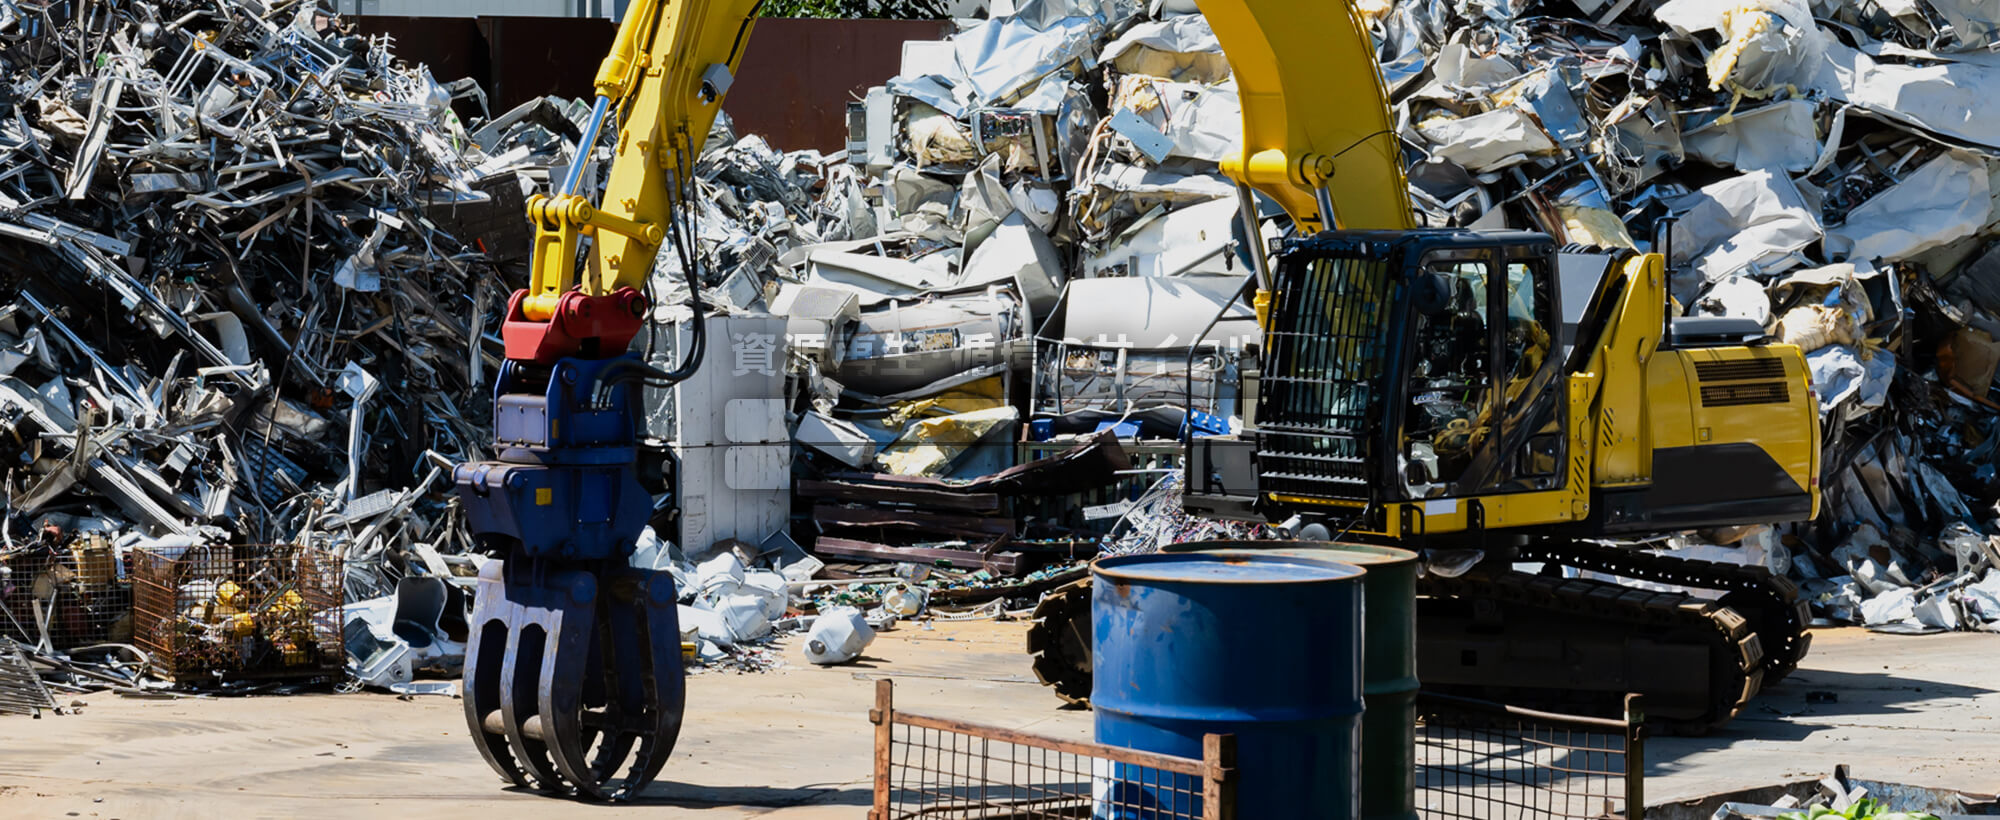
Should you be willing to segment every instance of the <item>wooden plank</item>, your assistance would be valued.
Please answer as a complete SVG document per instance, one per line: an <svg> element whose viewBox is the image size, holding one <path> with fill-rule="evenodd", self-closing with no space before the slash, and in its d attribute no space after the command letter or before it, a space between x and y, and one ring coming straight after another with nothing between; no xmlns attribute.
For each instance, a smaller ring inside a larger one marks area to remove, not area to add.
<svg viewBox="0 0 2000 820"><path fill-rule="evenodd" d="M1203 782L1204 807L1203 811L1205 820L1234 820L1236 792L1236 745L1234 735L1205 734L1203 738L1204 765Z"/></svg>
<svg viewBox="0 0 2000 820"><path fill-rule="evenodd" d="M875 692L875 706L868 715L875 726L874 754L873 805L870 815L871 820L889 820L893 730L896 716L893 707L893 681L885 679L877 682Z"/></svg>

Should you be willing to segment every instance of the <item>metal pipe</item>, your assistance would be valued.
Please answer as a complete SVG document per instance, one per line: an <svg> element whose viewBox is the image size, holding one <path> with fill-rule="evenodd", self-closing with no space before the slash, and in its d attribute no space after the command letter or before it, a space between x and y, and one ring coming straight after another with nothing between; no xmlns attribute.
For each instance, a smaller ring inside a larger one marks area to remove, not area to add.
<svg viewBox="0 0 2000 820"><path fill-rule="evenodd" d="M1229 250L1233 243L1226 241L1186 262L1164 275L1164 278L1174 278L1183 276L1198 266Z"/></svg>
<svg viewBox="0 0 2000 820"><path fill-rule="evenodd" d="M1246 184L1238 182L1236 186L1239 200L1239 217L1245 232L1245 240L1250 250L1251 264L1258 289L1269 290L1271 281L1253 190Z"/></svg>
<svg viewBox="0 0 2000 820"><path fill-rule="evenodd" d="M1321 231L1334 230L1337 226L1336 210L1330 194L1329 183L1323 183L1315 189L1315 196L1320 212Z"/></svg>
<svg viewBox="0 0 2000 820"><path fill-rule="evenodd" d="M1194 411L1193 376L1194 360L1207 336L1242 296L1243 289L1241 285L1189 344L1184 362L1184 412L1180 440L1184 443L1191 443L1193 438L1192 415ZM1215 401L1211 409L1219 410L1220 392L1218 387L1211 396ZM1221 378L1222 364L1219 360L1215 371L1217 379ZM1223 346L1217 345L1218 356L1223 352ZM1267 289L1260 283L1259 290Z"/></svg>
<svg viewBox="0 0 2000 820"><path fill-rule="evenodd" d="M1631 820L1643 820L1645 804L1644 779L1645 765L1644 738L1645 710L1642 696L1638 694L1627 694L1624 705L1625 717L1625 783L1626 815Z"/></svg>
<svg viewBox="0 0 2000 820"><path fill-rule="evenodd" d="M608 97L600 94L596 98L592 108L591 116L578 142L578 155L573 159L573 163L561 186L557 192L557 196L573 194L580 185L585 167L597 141L611 101Z"/></svg>

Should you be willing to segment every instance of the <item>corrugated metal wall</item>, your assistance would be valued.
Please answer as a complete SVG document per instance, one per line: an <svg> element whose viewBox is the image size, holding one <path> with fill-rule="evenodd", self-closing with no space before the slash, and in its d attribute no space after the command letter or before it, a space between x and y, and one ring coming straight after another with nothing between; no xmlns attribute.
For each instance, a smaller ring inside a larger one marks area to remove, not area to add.
<svg viewBox="0 0 2000 820"><path fill-rule="evenodd" d="M845 103L898 73L903 41L939 39L953 30L948 21L769 19L757 23L725 107L741 133L757 133L781 150L811 148L830 152L845 147ZM587 97L596 69L614 34L614 24L604 19L553 19L545 17L481 17L477 18L365 16L353 18L363 34L387 33L395 38L397 55L408 62L428 64L441 82L472 76L487 92L496 115L532 98L552 94L570 97Z"/></svg>
<svg viewBox="0 0 2000 820"><path fill-rule="evenodd" d="M882 84L900 72L902 45L907 40L937 40L954 31L949 21L766 19L756 25L725 108L741 133L759 133L781 150L810 148L825 151L842 150L846 143L846 102L863 97L869 87Z"/></svg>

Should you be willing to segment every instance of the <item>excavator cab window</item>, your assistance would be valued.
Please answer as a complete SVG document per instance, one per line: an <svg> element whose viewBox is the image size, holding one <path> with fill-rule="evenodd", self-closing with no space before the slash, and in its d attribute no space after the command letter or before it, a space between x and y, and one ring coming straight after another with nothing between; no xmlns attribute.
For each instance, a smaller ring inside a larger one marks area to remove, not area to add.
<svg viewBox="0 0 2000 820"><path fill-rule="evenodd" d="M1417 292L1427 294L1413 318L1414 339L1404 413L1405 430L1401 449L1405 460L1405 478L1412 497L1448 495L1470 462L1474 422L1488 414L1493 397L1491 315L1492 267L1486 260L1430 261L1418 276L1426 283Z"/></svg>
<svg viewBox="0 0 2000 820"><path fill-rule="evenodd" d="M1559 486L1563 436L1558 403L1559 363L1551 360L1555 353L1551 329L1557 327L1551 290L1554 286L1552 268L1544 258L1511 259L1506 267L1502 369L1506 376L1497 441L1509 450L1494 454L1505 461L1477 492L1549 489Z"/></svg>
<svg viewBox="0 0 2000 820"><path fill-rule="evenodd" d="M1413 333L1400 446L1405 491L1410 498L1461 496L1555 488L1561 484L1563 438L1550 327L1556 327L1551 266L1546 258L1457 249L1444 258L1430 258L1415 273L1411 319Z"/></svg>

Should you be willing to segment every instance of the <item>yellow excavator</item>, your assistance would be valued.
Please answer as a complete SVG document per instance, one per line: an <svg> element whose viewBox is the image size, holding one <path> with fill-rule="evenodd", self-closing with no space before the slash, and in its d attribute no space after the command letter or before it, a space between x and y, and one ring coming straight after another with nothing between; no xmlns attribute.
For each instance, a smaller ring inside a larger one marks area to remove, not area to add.
<svg viewBox="0 0 2000 820"><path fill-rule="evenodd" d="M1653 714L1698 727L1728 717L1770 676L1788 671L1806 649L1796 591L1760 570L1704 565L1581 544L1580 537L1807 518L1817 507L1817 419L1801 353L1736 324L1670 318L1662 259L1656 254L1585 254L1602 280L1575 334L1559 333L1558 273L1572 261L1544 234L1413 230L1399 153L1368 35L1347 6L1299 0L1200 0L1235 72L1243 104L1244 150L1223 169L1239 183L1249 237L1258 235L1251 188L1281 203L1300 230L1272 260L1253 246L1265 339L1255 412L1241 437L1195 440L1186 471L1188 505L1215 515L1308 517L1330 535L1438 548L1468 546L1514 560L1724 591L1719 601L1487 568L1427 581L1419 671L1426 681L1578 693L1645 691ZM472 535L499 559L481 569L463 682L465 715L477 748L501 776L522 787L601 800L633 797L659 773L678 736L685 694L673 581L668 574L629 566L653 502L639 469L640 387L684 380L701 365L704 309L693 287L693 341L680 365L662 372L629 350L652 314L648 285L657 254L671 248L690 280L697 277L694 156L725 98L760 0L646 0L632 4L600 69L580 155L553 192L528 203L536 233L530 286L512 295L502 333L507 357L495 387L495 460L459 465L453 473ZM605 135L614 155L602 201L587 197L588 152Z"/></svg>
<svg viewBox="0 0 2000 820"><path fill-rule="evenodd" d="M1692 561L1594 542L1695 529L1808 520L1818 513L1818 404L1801 350L1771 341L1755 321L1676 315L1661 253L1564 248L1540 232L1416 229L1397 135L1369 33L1349 3L1199 0L1230 63L1242 102L1243 145L1221 170L1238 183L1246 236L1259 236L1251 188L1281 205L1299 228L1270 259L1251 241L1263 348L1243 387L1246 427L1239 435L1190 439L1183 473L1185 508L1205 516L1300 523L1301 540L1343 540L1419 548L1428 556L1419 605L1419 677L1427 689L1495 694L1521 705L1615 714L1624 693L1644 693L1651 721L1668 731L1703 732L1733 717L1761 687L1789 673L1808 650L1808 612L1793 583L1760 567ZM1087 589L1077 585L1044 598L1028 642L1039 677L1073 700L1089 693ZM1578 290L1593 294L1571 324L1560 297Z"/></svg>

